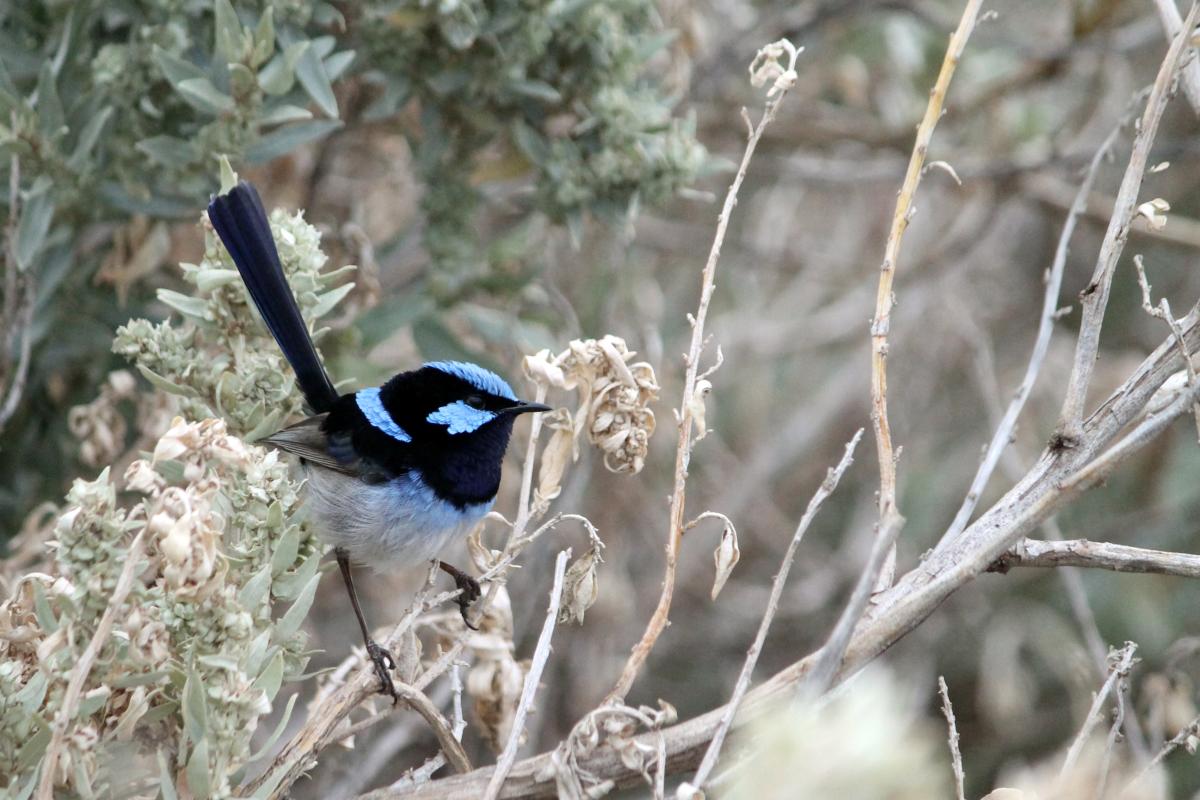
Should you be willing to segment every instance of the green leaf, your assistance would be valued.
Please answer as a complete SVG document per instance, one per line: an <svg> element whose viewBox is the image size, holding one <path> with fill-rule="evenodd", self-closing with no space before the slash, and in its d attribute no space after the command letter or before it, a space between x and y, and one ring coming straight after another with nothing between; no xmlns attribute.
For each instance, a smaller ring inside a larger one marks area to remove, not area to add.
<svg viewBox="0 0 1200 800"><path fill-rule="evenodd" d="M129 674L121 675L111 680L110 683L114 688L130 688L142 685L146 685L157 683L169 675L167 671L160 670L146 673Z"/></svg>
<svg viewBox="0 0 1200 800"><path fill-rule="evenodd" d="M198 393L194 388L177 384L170 380L158 374L141 364L137 364L136 366L140 373L156 388L167 393L192 398L200 397Z"/></svg>
<svg viewBox="0 0 1200 800"><path fill-rule="evenodd" d="M314 120L282 127L263 137L256 143L247 149L245 155L247 161L253 163L263 163L288 153L301 146L320 139L342 126L339 120Z"/></svg>
<svg viewBox="0 0 1200 800"><path fill-rule="evenodd" d="M162 797L162 800L178 800L178 795L171 775L171 771L164 750L157 750L157 760L159 768L159 786Z"/></svg>
<svg viewBox="0 0 1200 800"><path fill-rule="evenodd" d="M196 286L198 291L208 293L216 289L236 282L240 279L240 275L236 270L213 268L208 268L203 270L196 275Z"/></svg>
<svg viewBox="0 0 1200 800"><path fill-rule="evenodd" d="M265 629L252 640L245 656L245 673L253 675L257 675L268 657L275 650L270 645L270 639L271 633L270 629Z"/></svg>
<svg viewBox="0 0 1200 800"><path fill-rule="evenodd" d="M266 597L271 586L271 573L270 566L266 565L251 577L241 589L238 594L239 604L251 611L256 611Z"/></svg>
<svg viewBox="0 0 1200 800"><path fill-rule="evenodd" d="M175 86L176 91L191 105L199 110L216 115L232 112L236 107L233 98L217 89L207 77L185 79Z"/></svg>
<svg viewBox="0 0 1200 800"><path fill-rule="evenodd" d="M313 576L300 592L296 600L276 625L274 632L275 641L284 641L299 629L312 604L320 578L319 574Z"/></svg>
<svg viewBox="0 0 1200 800"><path fill-rule="evenodd" d="M512 124L511 133L513 142L517 148L529 161L538 166L544 165L550 156L550 149L545 137L523 121L519 119Z"/></svg>
<svg viewBox="0 0 1200 800"><path fill-rule="evenodd" d="M208 745L206 739L201 738L196 743L186 768L186 774L189 788L193 796L200 799L206 798L211 795L211 790L208 757Z"/></svg>
<svg viewBox="0 0 1200 800"><path fill-rule="evenodd" d="M332 310L356 285L353 281L318 295L318 303L309 312L311 319L319 319Z"/></svg>
<svg viewBox="0 0 1200 800"><path fill-rule="evenodd" d="M167 289L159 289L156 296L160 301L188 317L203 321L207 319L207 301L201 298L194 297Z"/></svg>
<svg viewBox="0 0 1200 800"><path fill-rule="evenodd" d="M306 49L300 57L296 64L296 76L305 91L327 117L335 120L338 116L338 108L330 80L315 46Z"/></svg>
<svg viewBox="0 0 1200 800"><path fill-rule="evenodd" d="M31 768L40 761L46 750L51 739L51 731L49 725L42 725L36 733L26 740L17 753L17 772L19 773Z"/></svg>
<svg viewBox="0 0 1200 800"><path fill-rule="evenodd" d="M40 708L44 699L48 685L48 680L45 674L38 670L22 688L11 697L12 701L21 707L22 715L31 716L36 710Z"/></svg>
<svg viewBox="0 0 1200 800"><path fill-rule="evenodd" d="M519 95L534 99L556 104L562 102L562 96L554 87L544 81L527 79L513 82L507 85L510 90Z"/></svg>
<svg viewBox="0 0 1200 800"><path fill-rule="evenodd" d="M285 530L277 543L271 558L270 564L272 575L278 575L291 568L295 562L298 553L300 532L299 526L291 526Z"/></svg>
<svg viewBox="0 0 1200 800"><path fill-rule="evenodd" d="M174 55L155 44L153 48L153 56L162 71L165 78L175 89L183 82L190 79L205 78L205 72L198 66Z"/></svg>
<svg viewBox="0 0 1200 800"><path fill-rule="evenodd" d="M324 62L325 71L330 81L337 81L342 75L350 66L354 60L356 52L352 50L346 50L331 55L326 58Z"/></svg>
<svg viewBox="0 0 1200 800"><path fill-rule="evenodd" d="M256 67L266 61L273 54L275 46L274 7L269 5L261 15L253 37L253 48L251 56L252 62Z"/></svg>
<svg viewBox="0 0 1200 800"><path fill-rule="evenodd" d="M185 731L190 739L197 744L204 740L207 729L207 714L205 692L202 678L193 665L188 668L182 696L182 712Z"/></svg>
<svg viewBox="0 0 1200 800"><path fill-rule="evenodd" d="M228 0L215 0L214 8L215 18L215 51L227 62L238 62L243 58L245 42L242 26L234 9Z"/></svg>
<svg viewBox="0 0 1200 800"><path fill-rule="evenodd" d="M260 119L260 125L268 126L312 119L312 112L304 108L289 104L281 104L265 111L264 115Z"/></svg>
<svg viewBox="0 0 1200 800"><path fill-rule="evenodd" d="M39 626L48 633L55 633L58 628L58 620L46 597L44 588L39 580L33 583L35 617Z"/></svg>
<svg viewBox="0 0 1200 800"><path fill-rule="evenodd" d="M259 71L258 82L263 91L271 95L281 95L290 91L295 81L295 72L297 63L301 57L310 47L310 42L304 41L294 43L287 46L282 53L278 54L264 67Z"/></svg>
<svg viewBox="0 0 1200 800"><path fill-rule="evenodd" d="M101 686L87 693L80 701L76 715L76 719L83 720L89 717L102 707L108 700L112 690L105 686Z"/></svg>
<svg viewBox="0 0 1200 800"><path fill-rule="evenodd" d="M319 569L323 553L318 548L296 570L281 575L276 579L271 587L272 596L285 601L295 599L303 588Z"/></svg>
<svg viewBox="0 0 1200 800"><path fill-rule="evenodd" d="M43 191L28 198L24 206L20 211L20 218L17 229L15 247L18 268L22 271L28 269L43 247L55 210L55 204L51 198L49 191Z"/></svg>
<svg viewBox="0 0 1200 800"><path fill-rule="evenodd" d="M242 438L248 442L253 442L271 433L278 431L283 411L283 408L275 407L268 413L263 416Z"/></svg>
<svg viewBox="0 0 1200 800"><path fill-rule="evenodd" d="M363 350L368 350L386 339L397 331L416 322L432 313L437 308L427 292L413 291L392 299L386 299L357 318L355 325L363 338Z"/></svg>
<svg viewBox="0 0 1200 800"><path fill-rule="evenodd" d="M196 657L198 662L210 667L231 672L236 672L239 668L239 664L237 660L230 656L219 654L209 654Z"/></svg>
<svg viewBox="0 0 1200 800"><path fill-rule="evenodd" d="M276 727L268 738L263 744L258 752L250 756L246 763L252 763L262 758L269 753L286 728L286 727L300 693L293 693L289 699L284 712Z"/></svg>
<svg viewBox="0 0 1200 800"><path fill-rule="evenodd" d="M36 106L39 124L39 133L47 140L52 139L62 128L64 124L64 113L61 101L57 92L53 64L49 60L42 65L37 86L37 101Z"/></svg>
<svg viewBox="0 0 1200 800"><path fill-rule="evenodd" d="M237 184L239 180L237 173L234 171L227 156L223 154L219 156L220 184L220 193L225 194L232 190Z"/></svg>
<svg viewBox="0 0 1200 800"><path fill-rule="evenodd" d="M283 652L279 650L253 682L253 688L263 691L269 701L273 700L282 683L284 667L284 659Z"/></svg>
<svg viewBox="0 0 1200 800"><path fill-rule="evenodd" d="M75 148L67 163L68 167L73 171L78 172L83 171L105 125L112 115L114 109L110 106L104 108L98 113L92 116L85 125L76 142Z"/></svg>
<svg viewBox="0 0 1200 800"><path fill-rule="evenodd" d="M193 144L189 141L166 135L160 135L141 140L135 144L136 149L144 153L157 163L166 166L180 166L188 164L196 159L197 153Z"/></svg>

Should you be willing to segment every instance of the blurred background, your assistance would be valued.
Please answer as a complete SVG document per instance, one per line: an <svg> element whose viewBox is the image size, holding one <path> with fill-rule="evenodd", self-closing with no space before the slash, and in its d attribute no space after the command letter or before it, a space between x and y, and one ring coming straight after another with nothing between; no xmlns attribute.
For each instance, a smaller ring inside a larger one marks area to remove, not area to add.
<svg viewBox="0 0 1200 800"><path fill-rule="evenodd" d="M854 431L869 424L869 326L887 231L913 138L962 4L940 0L764 2L520 2L216 3L123 1L0 5L0 187L16 186L22 216L5 230L17 277L4 285L4 412L0 446L0 541L41 522L75 476L90 476L142 442L142 408L128 399L80 412L124 361L109 353L115 327L134 317L167 318L156 289L186 290L177 264L201 259L200 211L218 182L216 154L226 154L272 206L305 209L334 265L360 266L324 346L333 374L366 385L429 358L469 357L518 380L521 355L577 339L617 334L654 366L662 386L658 432L642 475L610 475L590 450L569 473L557 509L587 515L607 543L598 599L582 627L559 626L525 753L550 749L610 688L659 597L674 453L673 415L703 267L723 195L745 141L744 105L757 120L763 94L749 85L747 67L759 47L784 36L805 48L792 89L751 164L722 254L709 328L725 357L709 401L708 434L691 459L688 517L710 509L730 516L740 532L741 560L717 602L709 599L718 527L709 522L686 534L672 620L629 700L669 700L685 718L725 703L763 610L772 577L805 504ZM1029 357L1053 250L1084 165L1156 73L1168 41L1150 0L1017 1L998 5L971 37L928 156L954 167L925 175L899 265L889 356L890 421L900 454L900 571L910 569L948 526ZM1072 737L1103 677L1056 571L1018 570L973 582L882 658L933 715L938 674L945 674L956 709L971 794L982 794L1007 772L1050 755ZM1165 228L1136 225L1112 289L1091 406L1118 385L1167 332L1142 311L1131 256L1142 253L1153 290L1181 315L1200 294L1200 142L1195 114L1182 94L1169 107L1153 153L1142 195L1171 202ZM1139 644L1132 698L1151 750L1194 716L1199 588L1183 579L1089 572L1081 580L1104 645ZM851 469L804 541L756 675L763 679L822 643L865 561L876 516L877 467L869 432ZM1200 547L1200 455L1195 431L1181 421L1130 464L1058 517L1063 536L1191 552ZM1062 398L1079 318L1076 295L1089 278L1129 147L1126 134L1100 176L1069 253L1054 340L1011 447L980 508L1024 473L1050 436ZM362 759L325 759L296 796L328 797L372 787L422 761L434 739L399 717L357 737ZM526 553L512 591L518 659L532 654L559 542L546 538ZM309 619L317 668L335 664L357 640L340 585L326 580ZM369 618L381 624L400 612L424 574L418 569L360 580ZM1185 756L1172 762L1179 797L1200 791L1200 771ZM497 510L512 509L518 468L515 452ZM487 752L468 728L468 751Z"/></svg>

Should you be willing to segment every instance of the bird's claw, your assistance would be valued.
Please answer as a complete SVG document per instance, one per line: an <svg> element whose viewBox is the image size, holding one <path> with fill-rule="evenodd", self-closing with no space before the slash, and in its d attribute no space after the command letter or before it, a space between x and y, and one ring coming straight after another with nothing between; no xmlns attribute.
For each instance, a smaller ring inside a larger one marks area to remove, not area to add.
<svg viewBox="0 0 1200 800"><path fill-rule="evenodd" d="M455 577L456 586L460 592L456 601L460 608L460 612L464 623L469 629L477 631L478 627L470 622L467 613L470 606L482 596L482 590L480 584L475 578L463 572L459 572Z"/></svg>
<svg viewBox="0 0 1200 800"><path fill-rule="evenodd" d="M390 673L395 667L394 659L389 651L373 641L367 641L366 646L368 656L372 662L381 684L379 693L392 696L394 706L399 701L399 695L394 686Z"/></svg>

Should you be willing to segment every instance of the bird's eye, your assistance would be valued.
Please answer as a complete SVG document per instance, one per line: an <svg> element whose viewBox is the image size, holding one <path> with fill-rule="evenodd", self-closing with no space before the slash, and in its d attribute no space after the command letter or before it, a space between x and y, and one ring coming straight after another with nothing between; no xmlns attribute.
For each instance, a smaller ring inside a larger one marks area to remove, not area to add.
<svg viewBox="0 0 1200 800"><path fill-rule="evenodd" d="M465 399L465 403L470 407L476 409L483 409L485 404L484 399L478 395L471 395Z"/></svg>

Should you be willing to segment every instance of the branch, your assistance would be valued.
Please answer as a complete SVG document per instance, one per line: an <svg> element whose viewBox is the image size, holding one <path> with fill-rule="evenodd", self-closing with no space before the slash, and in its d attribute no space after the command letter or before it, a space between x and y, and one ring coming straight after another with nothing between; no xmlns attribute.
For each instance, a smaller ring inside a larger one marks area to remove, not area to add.
<svg viewBox="0 0 1200 800"><path fill-rule="evenodd" d="M950 40L924 115L917 129L916 138L896 205L881 267L874 315L871 326L872 355L871 416L876 440L880 474L879 510L881 520L896 510L896 463L891 436L887 405L887 358L890 316L894 303L893 285L903 237L913 213L912 202L921 178L929 144L936 125L941 117L949 85L976 21L982 0L968 0L961 18ZM894 552L889 559L894 561Z"/></svg>
<svg viewBox="0 0 1200 800"><path fill-rule="evenodd" d="M843 475L853 461L853 455L864 431L860 428L846 445L842 458L836 467L830 469L821 485L811 499L800 521L782 560L780 569L773 582L767 606L755 638L749 650L729 703L725 707L719 724L691 783L697 789L703 789L712 770L715 766L725 738L747 690L770 625L777 610L780 598L798 546L825 499L835 490Z"/></svg>
<svg viewBox="0 0 1200 800"><path fill-rule="evenodd" d="M1200 63L1193 59L1184 65L1181 71L1181 79L1185 95L1195 114L1200 115ZM1183 29L1183 24L1175 0L1154 0L1155 6L1169 41L1178 36Z"/></svg>
<svg viewBox="0 0 1200 800"><path fill-rule="evenodd" d="M640 641L634 646L617 682L606 698L607 703L620 701L628 693L639 671L667 624L674 588L676 569L685 513L686 481L692 446L692 433L700 359L705 343L705 322L715 283L716 269L729 222L751 159L764 130L773 120L795 77L795 61L800 51L784 39L777 44L788 51L789 63L786 71L781 72L768 95L770 99L758 124L749 133L747 144L736 175L728 190L718 221L714 238L702 275L701 296L696 314L691 318L692 336L687 356L684 387L676 418L678 435L666 554L665 574L659 602ZM755 63L762 57L769 47L761 51Z"/></svg>
<svg viewBox="0 0 1200 800"><path fill-rule="evenodd" d="M1037 379L1049 347L1058 308L1058 300L1070 242L1080 216L1083 212L1100 167L1111 151L1127 120L1123 118L1109 134L1095 152L1072 202L1062 229L1047 278L1038 330L1024 376L997 427L965 498L948 530L943 535L938 546L956 538L966 527L1005 449L1011 442L1016 423Z"/></svg>
<svg viewBox="0 0 1200 800"><path fill-rule="evenodd" d="M938 683L939 691L942 701L942 711L947 721L948 733L948 744L951 752L953 773L955 778L956 796L957 800L965 800L965 791L964 786L965 778L962 757L959 745L959 735L957 730L956 721L944 676L939 676Z"/></svg>
<svg viewBox="0 0 1200 800"><path fill-rule="evenodd" d="M1189 578L1200 578L1200 555L1163 551L1103 542L1094 542L1083 539L1059 541L1048 541L1025 539L998 559L988 570L1003 573L1014 567L1038 567L1042 568L1079 567L1130 573L1157 574Z"/></svg>
<svg viewBox="0 0 1200 800"><path fill-rule="evenodd" d="M1113 274L1127 238L1152 145L1171 93L1175 75L1190 32L1196 24L1200 7L1194 1L1183 27L1185 34L1175 37L1161 65L1134 138L1130 158L1116 198L1114 212L1107 228L1093 276L1081 294L1083 314L1074 360L1055 438L1064 446L1072 447L1080 437L1084 405L1097 355L1101 328L1108 301Z"/></svg>
<svg viewBox="0 0 1200 800"><path fill-rule="evenodd" d="M557 555L553 581L546 618L536 646L531 666L526 676L520 699L515 714L510 734L483 796L485 800L496 800L515 759L524 730L525 720L550 653L550 644L557 621L563 590L563 582L566 565L572 551L568 548Z"/></svg>
<svg viewBox="0 0 1200 800"><path fill-rule="evenodd" d="M1104 704L1120 680L1128 676L1134 664L1134 654L1138 645L1132 642L1126 642L1124 647L1119 651L1110 652L1109 658L1110 666L1109 673L1099 692L1095 696L1079 732L1069 748L1055 784L1059 786L1074 768L1093 729L1102 720Z"/></svg>

